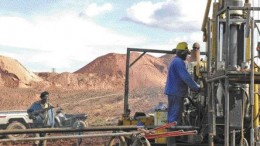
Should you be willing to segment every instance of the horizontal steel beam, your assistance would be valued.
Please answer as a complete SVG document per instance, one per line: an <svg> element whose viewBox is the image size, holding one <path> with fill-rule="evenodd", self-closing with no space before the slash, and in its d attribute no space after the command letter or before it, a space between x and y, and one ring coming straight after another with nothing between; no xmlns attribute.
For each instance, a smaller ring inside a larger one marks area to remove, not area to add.
<svg viewBox="0 0 260 146"><path fill-rule="evenodd" d="M146 128L150 129L156 127L154 126L119 126L101 126L97 127L88 127L76 129L68 128L45 128L29 129L5 130L0 130L0 135L13 134L20 134L37 133L55 133L72 132L78 132L95 131L122 131L137 130L139 128Z"/></svg>
<svg viewBox="0 0 260 146"><path fill-rule="evenodd" d="M226 75L222 75L220 76L215 77L208 79L206 79L206 81L207 83L215 81L220 79L224 79L228 77Z"/></svg>
<svg viewBox="0 0 260 146"><path fill-rule="evenodd" d="M246 19L233 19L233 18L228 21L231 23L238 22L245 23L246 21ZM226 22L226 19L219 19L219 22Z"/></svg>
<svg viewBox="0 0 260 146"><path fill-rule="evenodd" d="M102 137L108 137L125 136L132 136L132 135L137 133L138 132L133 133L135 132L122 132L120 133L109 133L95 134L79 135L75 135L59 136L53 136L39 137L25 138L9 139L2 139L1 138L0 143L5 142L13 142L24 141L28 141L45 140L53 140L68 139L72 139L85 138Z"/></svg>
<svg viewBox="0 0 260 146"><path fill-rule="evenodd" d="M175 130L199 130L199 127L193 126L174 126L168 129Z"/></svg>
<svg viewBox="0 0 260 146"><path fill-rule="evenodd" d="M154 49L150 49L136 48L126 48L130 51L140 52L155 53L163 53L170 54L174 54L172 50L164 50Z"/></svg>
<svg viewBox="0 0 260 146"><path fill-rule="evenodd" d="M129 51L138 52L153 53L161 53L170 54L174 54L174 52L172 50L168 51L170 50L165 50L151 49L137 48L127 48ZM200 52L200 55L206 55L206 52Z"/></svg>
<svg viewBox="0 0 260 146"><path fill-rule="evenodd" d="M230 10L243 10L256 11L260 11L260 7L240 7L231 6L223 8L222 9L218 11L217 16L218 16L224 13L227 9Z"/></svg>

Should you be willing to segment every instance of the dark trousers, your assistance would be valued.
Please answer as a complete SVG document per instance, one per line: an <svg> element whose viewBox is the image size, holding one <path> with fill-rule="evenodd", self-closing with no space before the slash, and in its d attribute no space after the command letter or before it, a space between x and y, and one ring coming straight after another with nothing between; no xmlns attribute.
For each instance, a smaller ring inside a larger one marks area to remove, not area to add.
<svg viewBox="0 0 260 146"><path fill-rule="evenodd" d="M47 140L39 140L35 141L34 145L37 146L46 146ZM47 136L47 133L36 133L35 136L36 138L41 137L43 137Z"/></svg>
<svg viewBox="0 0 260 146"><path fill-rule="evenodd" d="M167 117L168 123L177 122L179 126L179 123L181 119L181 115L183 110L184 98L185 97L180 97L172 95L168 95L168 113Z"/></svg>
<svg viewBox="0 0 260 146"><path fill-rule="evenodd" d="M167 140L167 146L177 146L176 143L176 138L174 137L168 137ZM168 132L170 132L174 130L168 129Z"/></svg>
<svg viewBox="0 0 260 146"><path fill-rule="evenodd" d="M183 111L184 97L179 97L172 95L168 95L168 116L167 114L168 120L167 118L168 122L168 123L177 122L178 126L179 125L181 120L181 116ZM174 137L168 137L167 140L167 146L177 146L176 143L176 138ZM172 131L170 128L168 131Z"/></svg>

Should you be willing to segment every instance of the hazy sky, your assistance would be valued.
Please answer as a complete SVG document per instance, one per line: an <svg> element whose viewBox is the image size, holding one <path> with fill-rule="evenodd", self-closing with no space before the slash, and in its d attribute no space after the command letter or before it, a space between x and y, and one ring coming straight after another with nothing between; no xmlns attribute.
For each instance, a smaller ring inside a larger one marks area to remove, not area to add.
<svg viewBox="0 0 260 146"><path fill-rule="evenodd" d="M117 53L126 53L126 48L129 47L172 50L179 41L187 41L190 46L196 41L202 44L202 32L200 31L207 0L0 0L0 55L8 56L16 59L28 69L35 72L39 72L51 71L53 67L58 72L73 72L89 63L99 56L112 52Z"/></svg>

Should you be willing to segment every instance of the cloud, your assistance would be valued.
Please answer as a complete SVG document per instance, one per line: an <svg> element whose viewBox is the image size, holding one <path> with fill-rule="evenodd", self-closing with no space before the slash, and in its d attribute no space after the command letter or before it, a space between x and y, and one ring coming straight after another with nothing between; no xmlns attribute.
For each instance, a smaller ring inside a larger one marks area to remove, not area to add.
<svg viewBox="0 0 260 146"><path fill-rule="evenodd" d="M31 59L24 59L24 62L36 63L41 64L46 68L62 68L66 68L67 71L75 71L76 67L82 67L94 59L98 56L111 52L121 51L125 51L125 47L141 43L146 40L143 36L123 35L113 30L103 27L97 24L90 19L83 18L78 16L78 13L68 12L65 13L60 13L50 16L38 16L28 20L22 17L16 17L0 16L0 45L16 48L35 50L29 57ZM83 63L72 68L72 64L74 65L76 61Z"/></svg>
<svg viewBox="0 0 260 146"><path fill-rule="evenodd" d="M202 39L202 35L200 33L196 32L192 32L192 33L189 34L191 35L185 35L173 38L174 39L169 40L168 44L170 44L174 47L180 42L184 41L188 43L189 44L189 48L190 50L194 42L198 42L202 47L201 46L202 51L205 51L205 47L203 42Z"/></svg>
<svg viewBox="0 0 260 146"><path fill-rule="evenodd" d="M89 46L95 46L99 47L110 46L116 46L114 47L129 45L136 43L140 41L141 37L137 38L122 35L114 31L100 26L88 19L82 19L76 15L70 14L63 14L49 17L36 17L33 21L29 21L20 17L0 17L0 45L5 45L15 47L30 48L42 50L63 50L71 48L78 48L83 49Z"/></svg>
<svg viewBox="0 0 260 146"><path fill-rule="evenodd" d="M201 44L202 51L205 51L205 45L202 41L202 33L200 30L202 23L206 6L207 0L200 0L200 2L196 1L184 0L165 0L167 1L154 3L150 1L141 1L133 5L127 9L127 15L124 19L135 23L144 25L150 27L163 29L167 32L173 32L173 35L167 41L167 39L160 43L156 42L147 43L140 46L143 48L147 48L162 49L167 50L172 49L180 42L185 41L190 45L190 49L194 42L197 42Z"/></svg>
<svg viewBox="0 0 260 146"><path fill-rule="evenodd" d="M145 25L152 27L162 28L162 29L174 31L194 31L200 29L202 22L205 8L206 4L206 0L203 0L198 3L198 1L178 0L168 0L164 2L153 3L150 1L142 1L134 5L127 9L127 15L124 19L137 23Z"/></svg>
<svg viewBox="0 0 260 146"><path fill-rule="evenodd" d="M91 3L93 4L88 5L86 9L84 14L90 17L92 17L102 14L106 12L108 12L112 11L113 7L112 4L108 3L102 4L104 5L99 6L95 3Z"/></svg>
<svg viewBox="0 0 260 146"><path fill-rule="evenodd" d="M138 46L137 48L155 49L162 50L170 50L176 47L179 42L183 42L184 41L188 43L188 46L191 51L193 43L197 42L199 43L201 47L201 51L204 52L206 51L206 47L204 42L202 40L202 33L198 31L196 32L192 32L188 34L190 35L176 35L173 37L166 40L164 40L164 42L159 43L155 41L156 42L152 41ZM152 55L157 56L157 57L163 55L161 54L151 53Z"/></svg>
<svg viewBox="0 0 260 146"><path fill-rule="evenodd" d="M127 9L127 15L125 19L129 21L156 28L161 28L165 30L170 30L170 32L164 31L159 31L152 29L139 31L140 29L134 25L116 20L124 13L125 7L119 3L114 6L121 6L115 9L112 4L108 3L98 4L87 1L81 1L73 2L66 0L65 1L49 4L44 7L39 7L43 5L35 4L35 7L27 13L27 9L20 10L13 13L13 9L5 9L13 15L0 15L0 54L6 54L19 60L23 64L33 71L49 71L54 67L58 72L65 71L74 71L85 65L99 56L112 52L121 53L125 53L127 47L165 49L172 49L180 41L189 41L190 44L194 41L201 40L202 34L198 34L194 35L194 30L200 28L205 8L199 5L206 4L206 0L195 1L181 0L168 0L156 3L147 1L139 1ZM100 16L106 14L106 18L111 17L109 22L98 21L100 25L95 22L95 16ZM165 32L167 37L159 38L157 33L163 36ZM177 35L171 31L175 31L182 32ZM9 48L15 48L11 53ZM48 9L44 8L51 7Z"/></svg>

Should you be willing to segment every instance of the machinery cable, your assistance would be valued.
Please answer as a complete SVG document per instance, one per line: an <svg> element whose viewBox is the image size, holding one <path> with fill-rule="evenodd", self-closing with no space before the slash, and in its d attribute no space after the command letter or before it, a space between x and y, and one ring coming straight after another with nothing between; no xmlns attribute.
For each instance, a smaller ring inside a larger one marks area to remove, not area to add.
<svg viewBox="0 0 260 146"><path fill-rule="evenodd" d="M248 94L244 88L241 88L244 92L247 98L248 99L249 99L249 95ZM255 121L257 118L258 116L259 118L260 112L258 111L257 115L254 119L253 121ZM258 94L260 93L256 93L254 94ZM260 109L259 108L259 110L260 110Z"/></svg>
<svg viewBox="0 0 260 146"><path fill-rule="evenodd" d="M244 146L249 146L248 142L246 138L244 138L244 143L242 143L246 145Z"/></svg>

